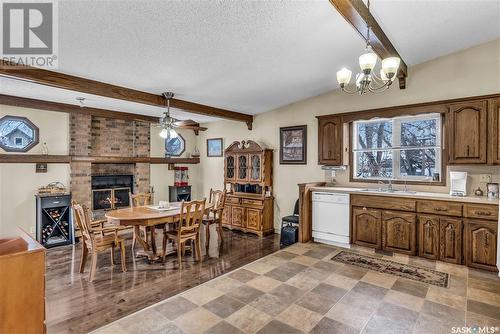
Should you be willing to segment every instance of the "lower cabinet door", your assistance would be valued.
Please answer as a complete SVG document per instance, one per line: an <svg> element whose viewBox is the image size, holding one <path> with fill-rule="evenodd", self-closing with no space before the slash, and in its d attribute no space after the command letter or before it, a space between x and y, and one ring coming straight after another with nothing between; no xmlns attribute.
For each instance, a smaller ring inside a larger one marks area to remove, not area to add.
<svg viewBox="0 0 500 334"><path fill-rule="evenodd" d="M382 249L389 251L393 251L410 255L416 255L416 215L412 213L393 211L383 211L382 216Z"/></svg>
<svg viewBox="0 0 500 334"><path fill-rule="evenodd" d="M440 217L440 250L439 259L442 261L458 264L462 264L462 223L461 219L452 218L444 217Z"/></svg>
<svg viewBox="0 0 500 334"><path fill-rule="evenodd" d="M246 208L247 212L246 227L253 230L260 231L261 229L261 211L262 210Z"/></svg>
<svg viewBox="0 0 500 334"><path fill-rule="evenodd" d="M222 223L225 224L230 225L231 223L231 215L232 207L227 205L225 205L222 214Z"/></svg>
<svg viewBox="0 0 500 334"><path fill-rule="evenodd" d="M436 260L439 256L439 232L440 230L439 217L435 216L427 215L419 215L418 219L419 225L419 256L427 258Z"/></svg>
<svg viewBox="0 0 500 334"><path fill-rule="evenodd" d="M465 246L466 254L466 262L467 266L496 271L496 267L497 229L495 222L483 222L475 220L467 220L465 226L466 248Z"/></svg>
<svg viewBox="0 0 500 334"><path fill-rule="evenodd" d="M245 211L246 209L242 207L232 207L231 214L231 219L232 225L240 227L245 227Z"/></svg>
<svg viewBox="0 0 500 334"><path fill-rule="evenodd" d="M381 248L381 212L380 210L357 207L352 207L352 221L353 243L364 246L379 248Z"/></svg>

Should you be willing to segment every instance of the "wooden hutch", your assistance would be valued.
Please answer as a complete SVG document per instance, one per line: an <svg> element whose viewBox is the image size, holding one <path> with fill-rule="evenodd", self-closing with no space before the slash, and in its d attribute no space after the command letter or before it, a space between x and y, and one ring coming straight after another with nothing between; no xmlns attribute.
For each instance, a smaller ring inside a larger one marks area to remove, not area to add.
<svg viewBox="0 0 500 334"><path fill-rule="evenodd" d="M263 236L274 232L274 199L272 196L272 170L273 154L272 150L263 148L254 141L248 140L249 141L233 142L225 151L224 178L224 184L225 188L228 192L222 218L224 227L254 233L262 237Z"/></svg>

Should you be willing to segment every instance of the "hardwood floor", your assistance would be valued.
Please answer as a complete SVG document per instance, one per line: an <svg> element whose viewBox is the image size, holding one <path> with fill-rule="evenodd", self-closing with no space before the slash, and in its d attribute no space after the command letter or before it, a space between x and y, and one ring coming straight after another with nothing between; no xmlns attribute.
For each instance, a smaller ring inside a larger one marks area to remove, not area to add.
<svg viewBox="0 0 500 334"><path fill-rule="evenodd" d="M131 251L131 234L127 236L126 244L127 256L127 273L121 273L118 253L115 253L115 266L110 266L110 252L100 254L96 276L93 283L88 283L88 263L83 274L77 273L81 254L81 245L67 246L49 249L47 253L46 284L46 312L48 333L85 333L179 293L276 251L279 247L279 235L273 235L260 239L252 235L224 230L224 243L219 252L216 247L210 247L208 257L203 246L204 259L202 263L195 262L189 253L183 260L183 272L178 271L175 255L169 256L165 264L160 263L148 264L144 258L133 258ZM217 234L215 230L211 235L211 245L216 245Z"/></svg>

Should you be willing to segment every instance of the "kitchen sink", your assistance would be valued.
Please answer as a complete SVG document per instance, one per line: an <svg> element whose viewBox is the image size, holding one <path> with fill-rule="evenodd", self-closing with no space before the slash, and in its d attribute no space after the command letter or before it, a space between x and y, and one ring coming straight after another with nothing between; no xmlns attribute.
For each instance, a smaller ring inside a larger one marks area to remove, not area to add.
<svg viewBox="0 0 500 334"><path fill-rule="evenodd" d="M404 194L414 194L418 193L416 191L404 190L392 190L377 188L363 188L365 189L361 189L358 191L367 192L385 193Z"/></svg>

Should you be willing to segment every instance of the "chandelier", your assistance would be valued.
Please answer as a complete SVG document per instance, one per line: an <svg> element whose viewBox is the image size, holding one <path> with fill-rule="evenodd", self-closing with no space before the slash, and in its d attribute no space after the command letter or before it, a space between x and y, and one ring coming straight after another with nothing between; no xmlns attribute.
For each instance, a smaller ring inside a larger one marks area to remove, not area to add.
<svg viewBox="0 0 500 334"><path fill-rule="evenodd" d="M359 63L361 72L356 75L355 85L350 89L347 88L353 72L346 68L343 68L337 72L337 80L342 91L351 94L357 93L361 95L367 92L378 93L387 90L394 80L400 64L400 57L389 57L382 60L381 63L380 76L378 76L374 73L374 69L377 63L378 57L373 51L370 42L370 25L367 23L367 34L365 51L359 58ZM367 1L368 15L370 17L370 0Z"/></svg>

